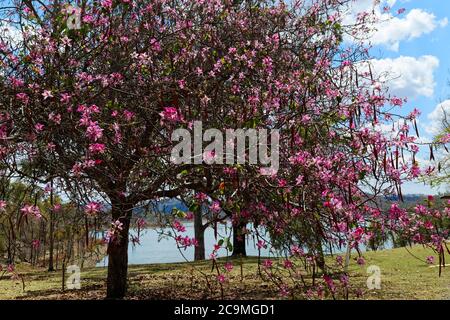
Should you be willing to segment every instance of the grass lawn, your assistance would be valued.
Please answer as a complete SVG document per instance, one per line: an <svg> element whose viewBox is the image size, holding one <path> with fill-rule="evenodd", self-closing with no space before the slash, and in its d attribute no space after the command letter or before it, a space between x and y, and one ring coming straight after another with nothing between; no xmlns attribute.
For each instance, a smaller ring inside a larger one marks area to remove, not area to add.
<svg viewBox="0 0 450 320"><path fill-rule="evenodd" d="M375 290L365 289L363 299L450 299L450 266L443 269L442 276L438 276L439 268L435 266L431 266L425 263L426 257L434 253L430 250L418 246L408 249L413 255L404 248L364 253L366 264L360 267L352 258L350 268L350 281L364 288L367 277L366 270L369 265L378 265L381 270L381 290ZM174 299L178 298L199 299L217 299L221 297L218 283L215 279L216 271L211 271L211 262L193 263L159 264L129 266L129 290L128 299ZM50 273L42 269L32 269L24 264L16 266L25 281L25 291L21 280L15 281L6 276L0 279L0 299L102 299L106 291L105 281L106 277L106 268L91 268L83 269L81 275L81 290L67 290L62 293L62 270ZM240 259L236 260L228 282L224 286L224 298L229 299L279 299L278 290L269 282L264 282L257 273L257 258L251 257L243 260L243 278L241 279Z"/></svg>

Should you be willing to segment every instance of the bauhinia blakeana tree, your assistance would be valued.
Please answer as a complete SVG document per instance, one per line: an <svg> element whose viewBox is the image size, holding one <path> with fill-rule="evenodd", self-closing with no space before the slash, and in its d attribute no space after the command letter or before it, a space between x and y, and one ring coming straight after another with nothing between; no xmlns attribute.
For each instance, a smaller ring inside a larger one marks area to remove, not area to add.
<svg viewBox="0 0 450 320"><path fill-rule="evenodd" d="M360 16L355 26L343 26L341 22L349 1L328 0L314 1L299 0L288 3L258 0L222 1L114 0L92 1L16 1L1 12L1 19L15 29L12 39L0 37L0 121L1 155L14 154L7 162L12 170L21 171L15 160L24 160L49 180L57 178L67 186L81 185L109 199L113 226L109 233L107 297L122 298L126 291L128 234L133 207L143 202L160 198L203 192L216 201L214 210L225 209L237 221L256 221L267 225L274 240L290 231L292 245L307 246L323 266L321 247L324 242L344 243L360 241L371 234L367 228L374 219L383 218L370 204L374 197L416 174L414 164L406 162L402 152L417 152L406 127L400 127L397 136L389 138L376 131L378 124L396 117L389 109L402 103L401 99L387 96L373 77L370 68L359 66L370 58L367 49L358 44L347 47L343 42L344 34L357 34L357 28L365 28L365 16ZM177 164L171 161L172 133L179 128L191 129L200 120L204 129L278 129L280 136L279 170L267 171L262 164L216 165L208 162ZM85 210L90 216L100 210L97 203L89 203ZM414 121L415 112L401 121ZM369 182L374 183L371 191L363 186ZM79 23L72 22L75 13Z"/></svg>

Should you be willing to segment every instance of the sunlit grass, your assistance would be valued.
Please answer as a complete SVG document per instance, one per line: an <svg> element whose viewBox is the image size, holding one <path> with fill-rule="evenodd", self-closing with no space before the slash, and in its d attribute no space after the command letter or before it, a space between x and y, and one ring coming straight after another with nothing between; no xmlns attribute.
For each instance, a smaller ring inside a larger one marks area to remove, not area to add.
<svg viewBox="0 0 450 320"><path fill-rule="evenodd" d="M368 266L373 265L379 266L381 270L381 290L365 290L363 299L450 299L450 267L444 269L440 278L438 266L431 266L426 263L426 257L433 254L432 250L417 246L409 249L402 248L364 253L366 264L362 266L358 265L352 256L349 270L351 282L364 288L368 275L366 271ZM212 269L211 261L195 263L182 263L139 265L129 266L129 299L166 299L175 298L216 299L221 297L218 282L214 281L217 271ZM62 271L48 272L44 269L32 269L28 264L20 264L16 267L25 283L25 291L21 280L12 280L5 276L0 280L0 299L102 299L105 295L106 287L105 282L107 268L87 268L82 270L81 278L82 290L68 290L62 291ZM224 298L253 299L279 299L278 292L270 282L264 281L258 276L257 258L251 257L242 260L243 264L241 279L240 259L233 260L234 268L228 276L228 280L224 287Z"/></svg>

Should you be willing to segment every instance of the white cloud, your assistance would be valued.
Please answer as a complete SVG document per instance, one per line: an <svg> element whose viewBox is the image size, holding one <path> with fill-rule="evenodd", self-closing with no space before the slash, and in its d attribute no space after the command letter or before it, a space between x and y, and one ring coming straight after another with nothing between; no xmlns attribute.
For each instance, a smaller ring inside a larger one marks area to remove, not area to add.
<svg viewBox="0 0 450 320"><path fill-rule="evenodd" d="M389 87L389 92L393 95L411 98L421 96L431 97L434 93L434 89L436 84L434 80L434 71L439 67L439 59L434 56L427 55L416 58L407 56L403 56L393 59L382 59L378 60L374 59L370 61L374 77L378 78Z"/></svg>
<svg viewBox="0 0 450 320"><path fill-rule="evenodd" d="M435 109L432 112L427 115L429 122L425 129L428 133L434 135L432 136L439 134L441 129L442 129L442 121L444 118L445 113L446 115L450 116L450 100L447 100L437 105Z"/></svg>
<svg viewBox="0 0 450 320"><path fill-rule="evenodd" d="M411 40L432 32L438 26L444 26L449 22L445 20L437 21L436 17L434 14L426 12L420 9L413 9L403 18L393 17L389 14L381 14L381 20L387 19L385 22L380 22L377 27L377 30L370 39L370 42L374 45L378 45L383 44L389 46L387 47L394 51L398 51L399 49L400 42L406 40Z"/></svg>
<svg viewBox="0 0 450 320"><path fill-rule="evenodd" d="M372 13L376 20L373 26L374 30L371 33L360 35L373 45L386 45L390 50L399 51L400 41L406 41L414 39L430 33L438 27L445 27L448 23L448 18L438 20L434 14L425 11L421 9L413 9L405 15L395 16L390 12L384 12L383 9L386 5L390 7L395 6L396 0L386 0L382 1L372 0L361 0L355 2L352 6L349 13L344 20L344 24L352 24L355 20L358 13L365 12Z"/></svg>

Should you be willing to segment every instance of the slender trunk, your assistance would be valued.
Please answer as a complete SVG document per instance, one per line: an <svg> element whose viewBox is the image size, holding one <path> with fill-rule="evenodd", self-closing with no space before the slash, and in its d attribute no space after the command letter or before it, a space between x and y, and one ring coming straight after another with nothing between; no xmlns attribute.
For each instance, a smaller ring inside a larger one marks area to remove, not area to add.
<svg viewBox="0 0 450 320"><path fill-rule="evenodd" d="M246 257L247 256L246 251L246 238L245 234L242 233L242 231L246 225L245 223L240 223L236 225L233 225L233 251L232 256Z"/></svg>
<svg viewBox="0 0 450 320"><path fill-rule="evenodd" d="M129 230L132 213L132 206L119 203L113 203L112 208L112 214L113 222L119 220L122 224L122 230L117 230L117 236L109 241L108 248L108 265L107 288L107 298L112 299L120 299L124 297L126 293L127 287L128 252L129 234Z"/></svg>
<svg viewBox="0 0 450 320"><path fill-rule="evenodd" d="M205 228L203 224L202 217L202 213L201 209L200 209L195 212L194 219L194 225L195 239L197 240L198 244L195 248L194 256L194 260L196 261L205 260L205 241L204 236Z"/></svg>
<svg viewBox="0 0 450 320"><path fill-rule="evenodd" d="M48 271L52 272L52 271L56 270L54 268L54 215L54 206L53 185L53 179L51 183L50 199L50 203L51 207L50 212L50 220L49 241L49 264Z"/></svg>

